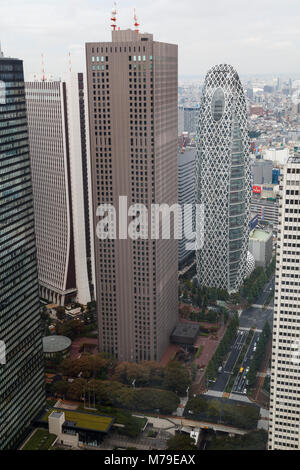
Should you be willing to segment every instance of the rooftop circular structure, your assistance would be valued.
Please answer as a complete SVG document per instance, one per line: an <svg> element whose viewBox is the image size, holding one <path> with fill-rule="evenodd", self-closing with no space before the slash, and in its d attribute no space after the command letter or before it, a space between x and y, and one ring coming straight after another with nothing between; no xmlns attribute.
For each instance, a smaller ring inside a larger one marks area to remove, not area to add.
<svg viewBox="0 0 300 470"><path fill-rule="evenodd" d="M48 357L52 357L58 353L62 353L64 356L68 354L70 350L72 342L68 337L60 335L50 335L52 336L47 336L43 338L43 348L44 354Z"/></svg>

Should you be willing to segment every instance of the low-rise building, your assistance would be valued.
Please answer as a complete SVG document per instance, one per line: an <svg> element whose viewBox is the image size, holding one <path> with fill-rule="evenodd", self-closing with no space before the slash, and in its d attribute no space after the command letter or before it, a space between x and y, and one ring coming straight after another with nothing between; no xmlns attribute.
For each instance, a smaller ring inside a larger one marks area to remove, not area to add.
<svg viewBox="0 0 300 470"><path fill-rule="evenodd" d="M56 443L71 447L76 449L84 446L99 447L105 436L107 435L114 423L115 418L94 413L53 408L42 417L39 423L44 426L49 425L49 433L58 437Z"/></svg>
<svg viewBox="0 0 300 470"><path fill-rule="evenodd" d="M55 358L58 354L63 356L64 358L69 356L71 349L72 341L68 337L60 335L50 335L52 336L47 336L43 338L43 348L44 354L46 359L50 359Z"/></svg>
<svg viewBox="0 0 300 470"><path fill-rule="evenodd" d="M267 232L263 230L256 229L250 233L249 246L249 251L253 256L255 260L255 266L264 268L268 266L271 261L272 257L273 237L272 232Z"/></svg>

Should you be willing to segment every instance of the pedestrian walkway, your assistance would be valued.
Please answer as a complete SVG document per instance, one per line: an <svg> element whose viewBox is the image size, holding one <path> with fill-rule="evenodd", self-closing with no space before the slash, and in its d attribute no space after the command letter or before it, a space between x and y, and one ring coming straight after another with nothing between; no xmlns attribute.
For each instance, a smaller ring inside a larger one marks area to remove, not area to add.
<svg viewBox="0 0 300 470"><path fill-rule="evenodd" d="M233 393L231 393L229 398L233 400L239 401L241 402L252 403L250 399L247 396L239 394Z"/></svg>
<svg viewBox="0 0 300 470"><path fill-rule="evenodd" d="M262 308L265 306L261 304L252 304L251 307L256 308ZM273 307L268 307L266 308L264 309L266 310L273 310Z"/></svg>
<svg viewBox="0 0 300 470"><path fill-rule="evenodd" d="M253 328L247 327L239 327L239 330L248 331L249 331ZM256 334L257 333L261 333L263 331L260 329L255 329Z"/></svg>
<svg viewBox="0 0 300 470"><path fill-rule="evenodd" d="M223 392L220 391L208 390L204 395L215 397L221 397L223 396Z"/></svg>
<svg viewBox="0 0 300 470"><path fill-rule="evenodd" d="M268 410L264 408L260 408L260 418L257 425L257 429L264 429L267 431L268 431L269 425L269 412Z"/></svg>

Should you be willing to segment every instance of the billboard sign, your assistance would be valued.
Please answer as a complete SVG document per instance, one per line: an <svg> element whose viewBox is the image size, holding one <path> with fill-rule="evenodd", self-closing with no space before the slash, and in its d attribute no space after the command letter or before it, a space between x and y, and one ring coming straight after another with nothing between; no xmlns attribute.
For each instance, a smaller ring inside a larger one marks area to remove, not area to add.
<svg viewBox="0 0 300 470"><path fill-rule="evenodd" d="M261 186L257 185L253 185L252 191L254 192L252 193L260 194L261 192Z"/></svg>

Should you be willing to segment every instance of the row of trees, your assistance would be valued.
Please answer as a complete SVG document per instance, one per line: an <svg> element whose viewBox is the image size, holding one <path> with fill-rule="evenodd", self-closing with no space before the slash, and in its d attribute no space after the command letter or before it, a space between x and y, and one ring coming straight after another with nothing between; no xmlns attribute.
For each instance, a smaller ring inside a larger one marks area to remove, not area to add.
<svg viewBox="0 0 300 470"><path fill-rule="evenodd" d="M265 357L267 346L271 337L271 330L270 326L268 322L266 322L262 331L259 337L255 353L254 354L253 359L251 363L248 375L248 382L250 387L254 387L256 383L257 377L257 373L259 370Z"/></svg>
<svg viewBox="0 0 300 470"><path fill-rule="evenodd" d="M137 411L155 411L159 410L159 412L169 414L176 410L180 401L179 397L173 392L169 390L165 390L150 388L136 388L128 386L116 381L104 381L96 379L87 380L83 378L77 378L71 382L63 381L58 381L51 385L52 393L63 396L72 400L85 400L95 405L100 409L104 406L109 406Z"/></svg>
<svg viewBox="0 0 300 470"><path fill-rule="evenodd" d="M182 318L185 318L193 321L202 322L215 323L219 321L223 318L223 323L227 323L229 317L229 313L227 309L223 307L219 307L218 310L210 309L207 311L203 310L198 312L191 309L191 306L185 305L179 309L179 313Z"/></svg>
<svg viewBox="0 0 300 470"><path fill-rule="evenodd" d="M67 358L62 361L59 367L59 371L65 376L69 378L76 378L79 376L85 379L100 379L104 380L109 376L112 381L116 381L126 385L138 387L157 387L176 392L180 395L184 395L187 388L191 383L189 372L182 364L176 361L171 361L164 367L157 362L153 361L144 361L140 363L135 363L123 362L118 364L113 357L106 353L100 353L96 355L85 354L78 358Z"/></svg>
<svg viewBox="0 0 300 470"><path fill-rule="evenodd" d="M268 435L267 431L260 429L261 430L252 431L242 436L236 436L232 437L228 435L224 436L215 436L211 442L208 450L266 450L267 447Z"/></svg>
<svg viewBox="0 0 300 470"><path fill-rule="evenodd" d="M271 262L265 270L261 267L257 267L252 273L245 281L243 286L241 287L240 292L241 296L247 300L250 305L254 300L262 291L267 281L271 276L274 272L276 264L276 257L274 256Z"/></svg>
<svg viewBox="0 0 300 470"><path fill-rule="evenodd" d="M112 378L119 381L124 384L130 385L134 382L135 387L148 386L154 386L163 388L175 392L181 396L185 395L187 387L191 384L190 374L184 365L176 361L170 361L164 368L158 363L154 361L144 361L140 363L134 363L124 362L119 364L116 368Z"/></svg>
<svg viewBox="0 0 300 470"><path fill-rule="evenodd" d="M225 403L220 400L214 399L205 399L200 396L198 396L189 400L186 406L185 413L191 414L200 419L206 419L213 422L219 421L225 424L234 426L245 429L252 429L256 428L259 417L259 407L253 405L243 404L240 405Z"/></svg>
<svg viewBox="0 0 300 470"><path fill-rule="evenodd" d="M183 433L178 433L168 439L167 444L167 449L176 451L181 450L197 450L197 447L193 438L191 438L189 434Z"/></svg>
<svg viewBox="0 0 300 470"><path fill-rule="evenodd" d="M210 302L214 303L218 300L223 300L225 301L229 299L229 293L224 289L213 288L207 287L198 287L196 279L192 281L186 280L183 285L179 287L179 295L182 295L183 301L190 299L194 305L205 310Z"/></svg>
<svg viewBox="0 0 300 470"><path fill-rule="evenodd" d="M218 369L222 364L228 352L234 338L236 334L239 324L239 319L237 314L234 314L221 341L220 342L218 347L215 353L212 358L209 362L207 366L206 373L206 379L212 379L216 376Z"/></svg>
<svg viewBox="0 0 300 470"><path fill-rule="evenodd" d="M249 304L253 303L254 299L261 293L268 278L263 268L258 266L252 273L245 281L241 289L241 293L242 297L246 299Z"/></svg>
<svg viewBox="0 0 300 470"><path fill-rule="evenodd" d="M103 352L96 355L88 354L84 354L79 358L66 358L60 363L59 370L62 374L70 378L78 377L79 373L83 378L89 379L90 378L106 379L107 377L108 370L113 368L117 364L114 358L108 354Z"/></svg>
<svg viewBox="0 0 300 470"><path fill-rule="evenodd" d="M276 256L274 256L271 263L270 263L266 269L266 274L269 279L273 273L274 273L276 265Z"/></svg>

